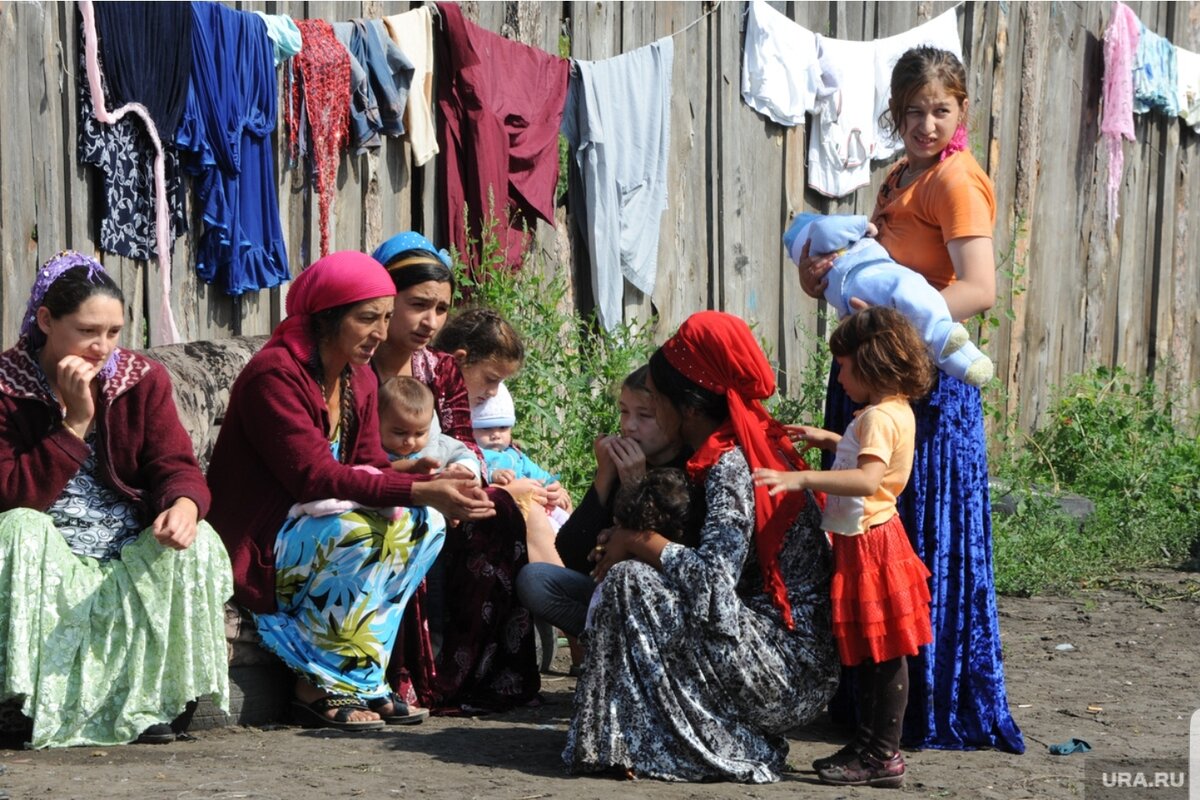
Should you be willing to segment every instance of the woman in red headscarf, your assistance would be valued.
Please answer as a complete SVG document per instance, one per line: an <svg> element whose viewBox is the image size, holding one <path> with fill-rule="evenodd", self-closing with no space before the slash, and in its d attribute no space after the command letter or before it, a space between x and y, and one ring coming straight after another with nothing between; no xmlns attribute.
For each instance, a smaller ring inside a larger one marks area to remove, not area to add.
<svg viewBox="0 0 1200 800"><path fill-rule="evenodd" d="M233 566L236 600L253 612L264 644L297 673L295 715L305 724L359 730L412 721L388 688L384 674L406 603L440 550L444 536L444 516L474 520L494 514L491 501L471 481L437 480L391 470L380 443L376 406L377 380L368 363L387 333L396 291L386 271L376 260L357 252L339 252L316 261L293 282L287 298L288 317L235 381L207 475L214 499L210 518L225 540Z"/></svg>
<svg viewBox="0 0 1200 800"><path fill-rule="evenodd" d="M694 549L671 543L654 531L610 530L607 540L596 546L596 578L604 578L589 634L587 657L575 696L575 710L563 759L574 772L619 768L633 775L688 781L721 779L760 783L778 780L788 749L785 731L814 719L835 691L839 665L831 631L828 546L820 527L819 499L810 493L772 496L752 484L752 469L774 464L794 470L805 468L781 425L771 418L760 402L775 392L774 374L745 321L723 312L702 312L691 316L651 358L649 382L659 417L679 426L686 444L694 450L687 472L704 490L706 502L700 545Z"/></svg>

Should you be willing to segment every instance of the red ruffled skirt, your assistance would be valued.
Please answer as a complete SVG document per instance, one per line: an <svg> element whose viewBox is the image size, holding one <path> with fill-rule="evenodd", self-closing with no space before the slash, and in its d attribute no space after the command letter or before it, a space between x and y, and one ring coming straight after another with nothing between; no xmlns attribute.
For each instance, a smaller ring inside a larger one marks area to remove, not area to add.
<svg viewBox="0 0 1200 800"><path fill-rule="evenodd" d="M854 666L865 660L881 663L902 656L917 655L918 648L931 642L929 571L913 550L899 515L858 536L832 535L834 571L831 583L833 626L842 665Z"/></svg>

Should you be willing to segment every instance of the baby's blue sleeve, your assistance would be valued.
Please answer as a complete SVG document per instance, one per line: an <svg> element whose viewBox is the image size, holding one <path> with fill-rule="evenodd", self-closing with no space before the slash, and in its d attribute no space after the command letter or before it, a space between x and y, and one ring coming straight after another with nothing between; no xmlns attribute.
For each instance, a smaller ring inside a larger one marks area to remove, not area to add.
<svg viewBox="0 0 1200 800"><path fill-rule="evenodd" d="M830 215L814 219L809 229L810 253L817 254L831 253L844 248L865 236L868 219L865 215Z"/></svg>

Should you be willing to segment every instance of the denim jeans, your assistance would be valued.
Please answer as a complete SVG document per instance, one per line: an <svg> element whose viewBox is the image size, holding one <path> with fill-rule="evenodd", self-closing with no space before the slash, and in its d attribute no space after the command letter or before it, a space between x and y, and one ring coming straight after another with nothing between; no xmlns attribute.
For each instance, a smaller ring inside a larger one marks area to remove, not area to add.
<svg viewBox="0 0 1200 800"><path fill-rule="evenodd" d="M587 608L596 585L592 577L567 568L547 563L532 563L523 567L517 575L516 590L519 600L534 616L549 622L569 635L576 636L581 634L585 626Z"/></svg>

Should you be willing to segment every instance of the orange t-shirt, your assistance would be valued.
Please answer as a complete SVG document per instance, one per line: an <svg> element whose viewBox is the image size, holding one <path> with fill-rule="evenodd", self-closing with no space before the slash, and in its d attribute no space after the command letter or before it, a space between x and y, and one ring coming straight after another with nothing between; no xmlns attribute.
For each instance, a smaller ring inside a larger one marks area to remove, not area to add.
<svg viewBox="0 0 1200 800"><path fill-rule="evenodd" d="M965 150L954 154L917 177L909 186L898 190L897 184L904 161L899 162L888 175L878 194L872 221L879 228L878 241L895 261L921 274L939 291L957 279L946 243L957 238L983 236L992 237L995 223L996 207L992 183L970 152Z"/></svg>

